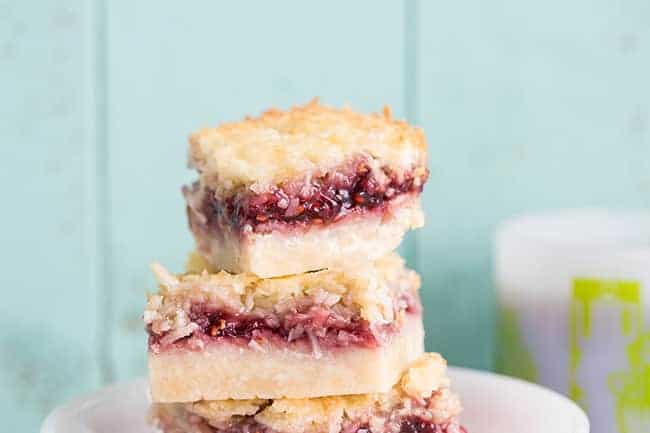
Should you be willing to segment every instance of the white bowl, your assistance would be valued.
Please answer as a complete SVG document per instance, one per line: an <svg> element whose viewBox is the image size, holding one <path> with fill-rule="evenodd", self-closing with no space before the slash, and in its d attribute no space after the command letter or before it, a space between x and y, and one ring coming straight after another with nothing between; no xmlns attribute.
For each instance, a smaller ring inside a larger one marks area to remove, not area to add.
<svg viewBox="0 0 650 433"><path fill-rule="evenodd" d="M460 420L470 433L589 433L589 424L584 412L572 402L559 394L539 386L515 379L490 373L460 368L450 368L452 387L461 397L465 409ZM155 429L147 425L146 418L149 403L146 379L140 379L135 381L109 386L95 393L58 408L51 413L42 425L41 433L155 433Z"/></svg>

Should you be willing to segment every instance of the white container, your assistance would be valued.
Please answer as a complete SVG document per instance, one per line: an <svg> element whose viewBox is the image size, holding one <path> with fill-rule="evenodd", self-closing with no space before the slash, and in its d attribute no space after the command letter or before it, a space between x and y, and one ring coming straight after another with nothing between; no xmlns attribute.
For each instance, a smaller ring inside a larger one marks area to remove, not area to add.
<svg viewBox="0 0 650 433"><path fill-rule="evenodd" d="M587 411L594 433L650 433L650 212L635 212L592 210L582 210L516 218L503 224L496 237L495 274L499 308L499 322L497 336L497 371L534 381L567 395L577 402Z"/></svg>

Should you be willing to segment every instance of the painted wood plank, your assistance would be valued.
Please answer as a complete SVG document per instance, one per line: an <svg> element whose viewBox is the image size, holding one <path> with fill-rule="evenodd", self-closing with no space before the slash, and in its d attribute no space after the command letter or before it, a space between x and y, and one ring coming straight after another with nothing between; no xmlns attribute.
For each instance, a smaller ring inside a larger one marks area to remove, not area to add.
<svg viewBox="0 0 650 433"><path fill-rule="evenodd" d="M99 385L100 380L96 352L97 289L93 279L95 238L92 207L94 199L86 183L93 185L93 165L94 145L91 128L94 114L89 42L93 41L89 5L83 1L40 1L38 8L31 2L0 2L0 158L2 164L0 190L4 203L0 225L3 271L0 277L3 294L0 312L0 415L4 431L37 431L42 419L53 406Z"/></svg>
<svg viewBox="0 0 650 433"><path fill-rule="evenodd" d="M180 186L195 177L186 168L186 136L196 128L238 118L273 105L282 107L305 102L316 95L333 104L349 103L356 108L368 111L379 109L384 103L391 104L398 115L403 115L403 10L400 1L378 5L372 1L351 2L217 2L205 1L186 3L144 1L138 2L117 1L108 3L108 122L111 238L110 253L110 284L115 298L113 315L114 327L110 345L117 379L145 373L146 344L141 319L145 290L155 288L147 265L155 258L178 272L192 244L186 224Z"/></svg>
<svg viewBox="0 0 650 433"><path fill-rule="evenodd" d="M425 193L429 219L425 230L419 235L418 259L426 284L424 300L432 313L426 319L429 346L443 351L453 363L486 368L492 365L492 330L487 326L494 314L490 264L491 238L496 223L511 214L548 208L586 206L650 207L650 140L648 133L650 106L650 46L646 43L650 38L650 4L644 0L621 2L599 0L527 2L508 0L488 2L465 0L456 2L419 2L418 119L426 129L431 149L431 178Z"/></svg>

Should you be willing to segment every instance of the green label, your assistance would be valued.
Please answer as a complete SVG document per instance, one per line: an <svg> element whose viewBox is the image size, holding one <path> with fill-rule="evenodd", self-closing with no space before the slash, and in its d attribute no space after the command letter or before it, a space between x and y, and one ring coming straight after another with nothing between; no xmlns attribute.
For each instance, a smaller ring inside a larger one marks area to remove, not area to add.
<svg viewBox="0 0 650 433"><path fill-rule="evenodd" d="M643 312L641 301L641 288L639 282L624 280L609 280L586 278L577 278L573 280L569 322L569 396L586 409L586 396L584 390L578 383L578 373L583 357L580 342L590 341L592 337L593 310L596 303L604 303L617 307L620 311L620 321L621 337L630 342L626 348L627 367L623 370L609 373L606 378L608 388L614 397L616 406L616 421L620 433L644 432L650 424L650 331L644 329ZM598 344L608 344L604 341Z"/></svg>
<svg viewBox="0 0 650 433"><path fill-rule="evenodd" d="M496 370L501 373L534 382L538 380L538 372L532 356L524 341L516 311L511 308L502 307L498 317Z"/></svg>

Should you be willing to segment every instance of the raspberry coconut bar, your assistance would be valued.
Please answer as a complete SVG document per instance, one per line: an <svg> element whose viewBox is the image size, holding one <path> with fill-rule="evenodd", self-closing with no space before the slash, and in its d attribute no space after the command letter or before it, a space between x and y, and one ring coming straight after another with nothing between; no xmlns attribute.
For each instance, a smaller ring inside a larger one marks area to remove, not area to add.
<svg viewBox="0 0 650 433"><path fill-rule="evenodd" d="M340 433L465 433L464 429L459 425L458 418L461 408L458 398L449 389L449 380L446 374L446 362L437 354L426 354L409 368L394 387L386 393L381 393L301 399L199 401L192 403L164 403L154 404L151 412L153 421L165 433Z"/></svg>
<svg viewBox="0 0 650 433"><path fill-rule="evenodd" d="M150 295L144 316L149 336L149 365L152 399L156 402L189 402L198 400L303 398L388 391L398 379L402 371L423 353L423 334L420 303L418 295L419 276L405 267L402 259L392 252L387 257L347 270L323 270L291 276L263 279L251 274L231 274L224 271L216 272L196 254L191 260L186 274L173 275L159 265L153 267L160 286L158 294Z"/></svg>
<svg viewBox="0 0 650 433"><path fill-rule="evenodd" d="M388 107L380 114L362 115L349 110L326 107L316 101L287 111L272 109L255 118L198 131L190 137L190 163L200 174L198 182L184 188L190 227L196 240L199 252L217 268L236 273L245 272L267 277L295 274L318 269L345 266L380 258L396 248L407 230L424 224L419 196L428 175L425 138L422 131L392 118Z"/></svg>

